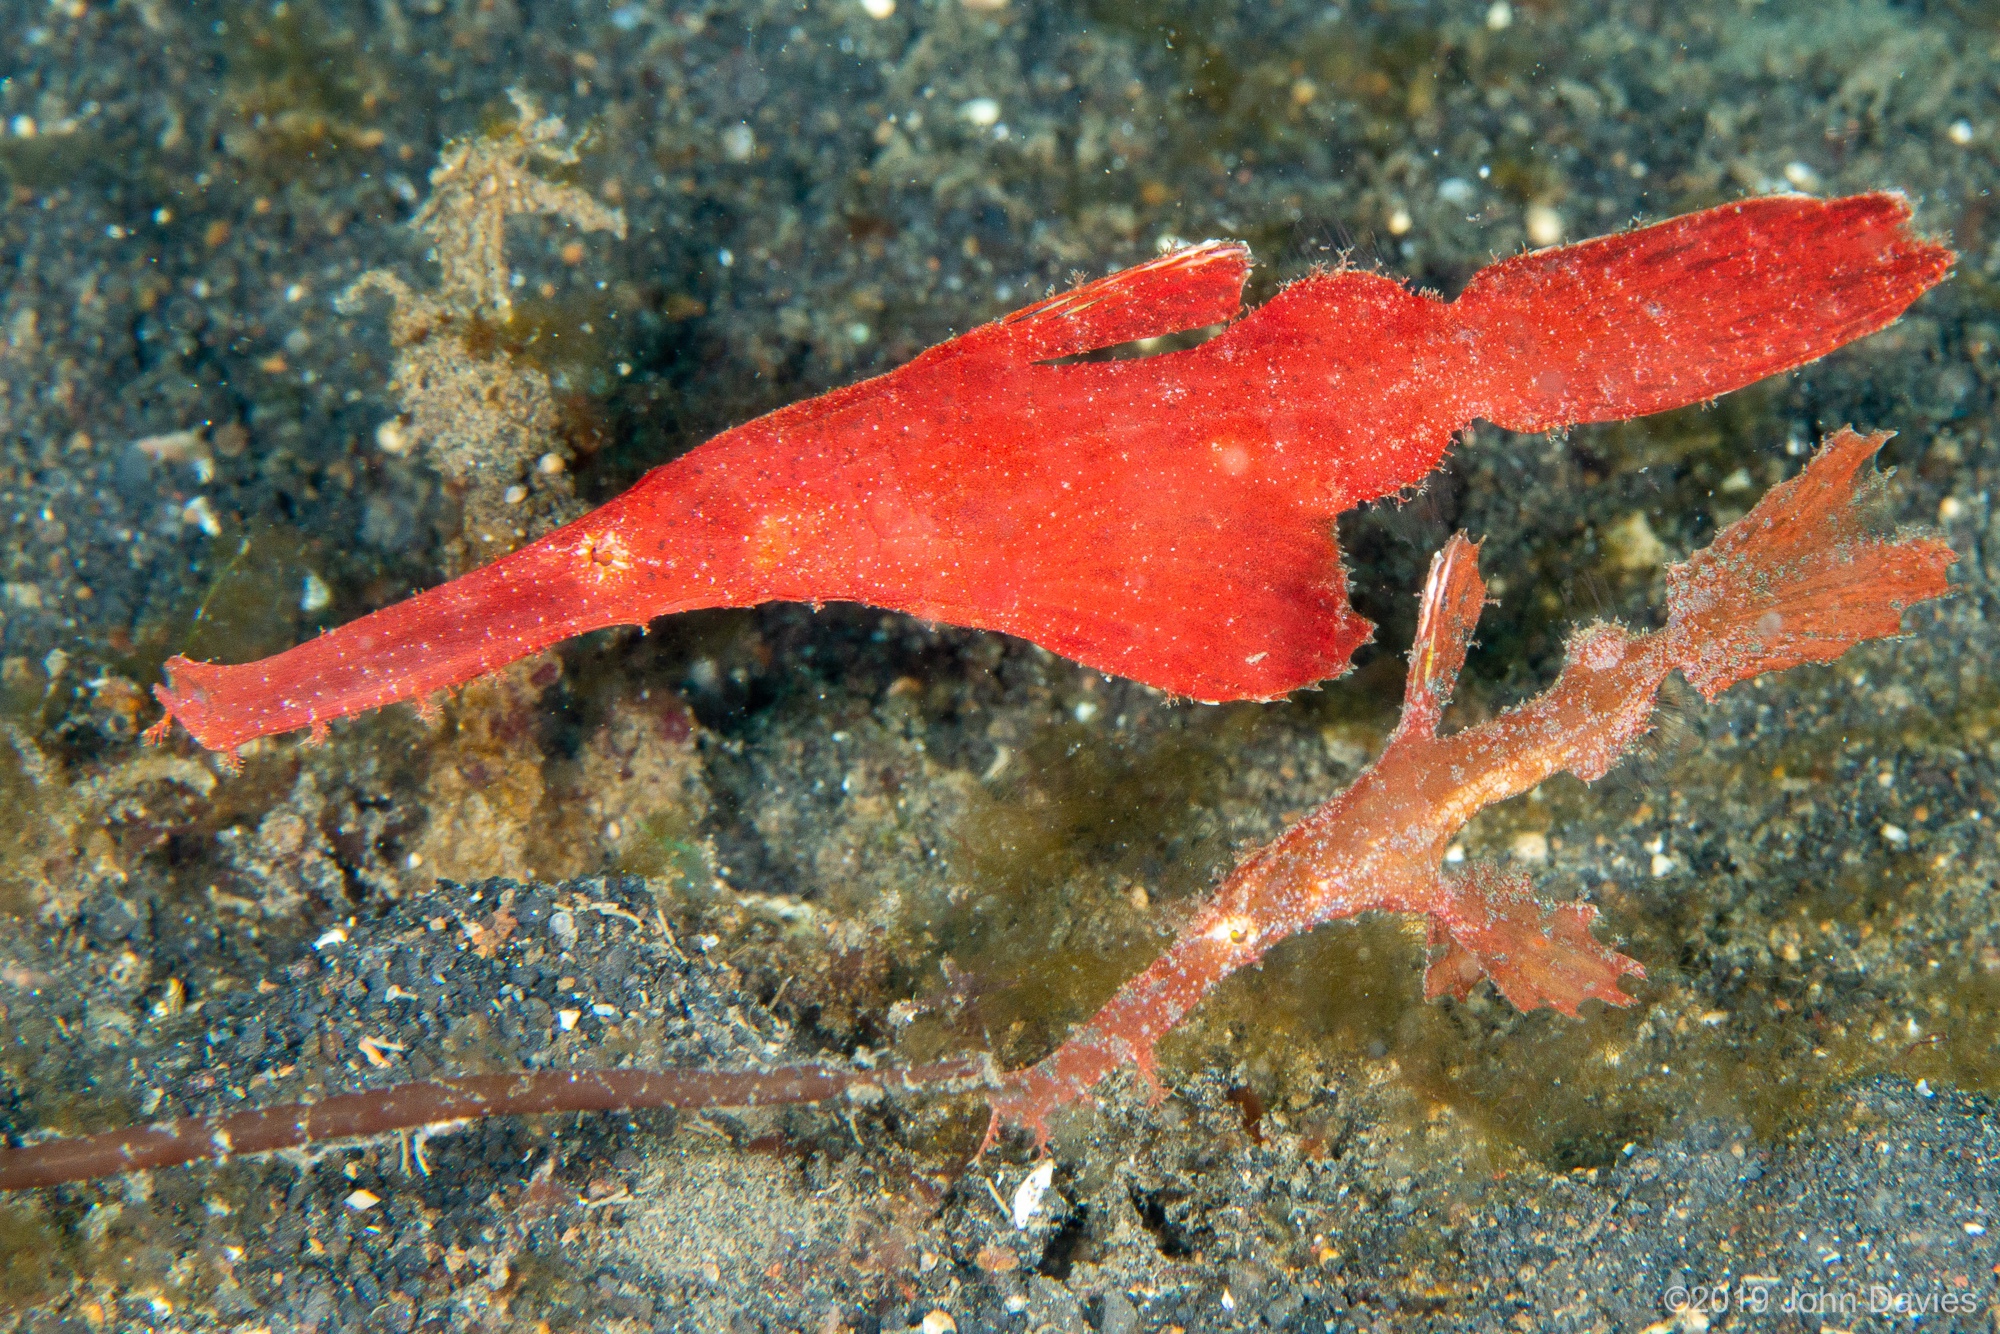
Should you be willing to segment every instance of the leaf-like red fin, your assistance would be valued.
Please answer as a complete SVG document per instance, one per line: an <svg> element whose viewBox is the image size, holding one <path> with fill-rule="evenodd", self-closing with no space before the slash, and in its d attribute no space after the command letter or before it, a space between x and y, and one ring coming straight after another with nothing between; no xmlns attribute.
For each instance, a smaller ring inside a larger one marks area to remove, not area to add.
<svg viewBox="0 0 2000 1334"><path fill-rule="evenodd" d="M1464 872L1447 874L1443 887L1448 899L1432 923L1432 944L1444 943L1426 974L1426 994L1465 996L1482 972L1515 1007L1524 1011L1546 1006L1573 1017L1584 1000L1594 998L1616 1006L1630 1005L1634 998L1616 985L1622 975L1646 976L1640 963L1597 942L1589 931L1597 910L1589 904L1569 903L1545 911L1534 898L1527 877L1478 863Z"/></svg>
<svg viewBox="0 0 2000 1334"><path fill-rule="evenodd" d="M1889 324L1948 272L1955 254L1910 232L1910 206L1900 194L1876 193L1826 201L1797 196L1768 197L1730 204L1618 235L1516 257L1477 273L1452 307L1468 334L1485 389L1483 415L1510 430L1531 431L1640 415L1712 397L1775 373L1796 367Z"/></svg>
<svg viewBox="0 0 2000 1334"><path fill-rule="evenodd" d="M1802 474L1770 490L1749 513L1724 529L1708 547L1668 570L1670 654L1684 675L1708 699L1740 680L1808 661L1831 661L1860 641L1897 635L1905 608L1948 592L1947 570L1956 558L1947 543L1929 537L1883 538L1870 533L1864 504L1869 484L1857 485L1857 474L1891 436L1886 432L1861 435L1846 426L1827 439Z"/></svg>
<svg viewBox="0 0 2000 1334"><path fill-rule="evenodd" d="M1418 628L1409 657L1404 705L1397 735L1433 736L1450 700L1485 600L1485 584L1478 569L1479 545L1458 532L1434 557L1421 599Z"/></svg>
<svg viewBox="0 0 2000 1334"><path fill-rule="evenodd" d="M1004 338L1007 351L1026 360L1044 360L1077 355L1141 339L1168 335L1233 319L1240 309L1241 293L1251 267L1249 248L1240 242L1208 241L1084 284L1013 313L971 336Z"/></svg>

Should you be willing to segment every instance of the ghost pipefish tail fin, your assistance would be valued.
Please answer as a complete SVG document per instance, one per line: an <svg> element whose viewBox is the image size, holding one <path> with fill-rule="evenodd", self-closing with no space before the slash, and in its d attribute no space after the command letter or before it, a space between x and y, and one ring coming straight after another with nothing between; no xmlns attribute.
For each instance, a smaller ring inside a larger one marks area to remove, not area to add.
<svg viewBox="0 0 2000 1334"><path fill-rule="evenodd" d="M1768 197L1730 204L1618 235L1514 257L1478 272L1452 306L1470 341L1486 399L1480 414L1511 430L1535 432L1585 422L1623 419L1699 402L1801 365L1887 325L1946 274L1956 256L1909 231L1910 205L1900 194L1878 193L1826 201L1797 196Z"/></svg>

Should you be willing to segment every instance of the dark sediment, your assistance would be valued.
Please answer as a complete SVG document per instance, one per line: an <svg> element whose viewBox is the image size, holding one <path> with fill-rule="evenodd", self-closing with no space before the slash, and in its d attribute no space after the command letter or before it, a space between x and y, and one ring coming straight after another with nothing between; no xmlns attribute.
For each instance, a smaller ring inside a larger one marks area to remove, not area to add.
<svg viewBox="0 0 2000 1334"><path fill-rule="evenodd" d="M426 1143L427 1176L396 1141L44 1191L0 1203L0 1329L904 1328L941 1309L962 1328L1637 1328L1668 1318L1667 1291L1763 1277L1772 1328L1880 1328L1869 1285L1929 1302L1935 1327L1986 1327L1993 1298L1994 1092L2000 1088L1999 699L1990 684L1996 326L1990 188L2000 127L1991 26L1974 6L1573 7L1216 5L827 5L19 4L0 96L0 509L10 526L0 571L0 910L0 1128L66 1134L445 1072L589 1062L919 1059L978 1046L1030 1060L1154 953L1222 866L1349 779L1391 725L1421 570L1453 528L1484 536L1495 592L1463 693L1472 717L1551 679L1566 627L1598 614L1651 623L1665 560L1697 547L1840 423L1897 429L1887 521L1937 523L1960 553L1958 598L1910 617L1911 636L1701 703L1687 692L1642 758L1592 789L1562 783L1482 818L1466 850L1516 859L1556 896L1588 895L1651 976L1634 1008L1573 1021L1419 998L1420 941L1381 921L1296 940L1212 999L1165 1052L1173 1097L1152 1110L1129 1084L1059 1128L1051 1190L1022 1229L1010 1217L1026 1146L965 1169L985 1118L976 1101L492 1123ZM849 608L701 615L586 641L464 693L436 727L396 710L340 728L326 748L264 743L233 777L185 747L138 748L163 657L249 658L435 581L512 503L452 480L405 425L384 302L335 303L368 270L437 289L412 218L445 144L507 124L514 86L584 137L577 164L544 168L626 216L624 240L539 216L508 224L512 319L461 329L475 371L547 388L492 466L517 470L522 532L749 415L855 379L1068 281L1150 256L1163 237L1244 236L1262 263L1251 296L1341 255L1444 290L1553 226L1573 239L1772 188L1905 190L1963 255L1956 275L1890 332L1709 408L1542 440L1475 430L1420 496L1342 522L1360 608L1383 626L1354 676L1284 705L1187 709L1008 641ZM572 904L568 959L547 924ZM481 943L502 900L517 929Z"/></svg>

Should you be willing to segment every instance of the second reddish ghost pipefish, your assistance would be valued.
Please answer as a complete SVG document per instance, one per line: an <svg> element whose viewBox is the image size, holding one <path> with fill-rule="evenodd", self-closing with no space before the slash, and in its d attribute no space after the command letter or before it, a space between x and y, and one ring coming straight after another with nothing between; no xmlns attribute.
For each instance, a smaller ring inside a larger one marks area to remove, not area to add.
<svg viewBox="0 0 2000 1334"><path fill-rule="evenodd" d="M1271 698L1339 673L1371 627L1350 610L1332 522L1343 510L1419 482L1438 464L1454 432L1479 417L1520 432L1627 418L1703 401L1811 360L1888 324L1948 271L1953 253L1913 235L1902 196L1871 194L1830 201L1788 196L1734 203L1622 234L1523 255L1486 267L1448 304L1379 274L1342 270L1307 277L1199 347L1137 359L1056 364L1081 353L1233 319L1250 263L1243 245L1211 241L1073 289L932 348L898 370L749 421L660 468L602 508L489 565L262 661L232 667L172 658L158 699L202 744L218 750L453 687L582 632L699 608L847 600L1022 637L1090 666L1197 699Z"/></svg>

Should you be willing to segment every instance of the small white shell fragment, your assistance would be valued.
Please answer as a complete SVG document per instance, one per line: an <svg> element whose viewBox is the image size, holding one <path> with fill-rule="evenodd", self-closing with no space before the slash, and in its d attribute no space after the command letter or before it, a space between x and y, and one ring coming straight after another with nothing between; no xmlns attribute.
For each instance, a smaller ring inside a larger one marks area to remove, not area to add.
<svg viewBox="0 0 2000 1334"><path fill-rule="evenodd" d="M1011 1201L1011 1212L1013 1223L1017 1230L1026 1230L1034 1216L1040 1211L1043 1199L1052 1182L1055 1168L1054 1159L1045 1159L1029 1172L1014 1192Z"/></svg>
<svg viewBox="0 0 2000 1334"><path fill-rule="evenodd" d="M959 115L974 126L983 128L992 126L999 121L1001 112L999 104L995 99L988 97L978 97L966 101L959 107Z"/></svg>
<svg viewBox="0 0 2000 1334"><path fill-rule="evenodd" d="M541 456L536 463L536 471L545 476L554 476L562 474L566 469L566 464L564 460L558 453L548 452Z"/></svg>
<svg viewBox="0 0 2000 1334"><path fill-rule="evenodd" d="M393 456L400 456L408 453L414 444L403 424L398 418L392 417L379 424L375 432L376 445L380 450Z"/></svg>
<svg viewBox="0 0 2000 1334"><path fill-rule="evenodd" d="M923 1334L956 1334L957 1326L952 1316L940 1309L934 1309L924 1316L920 1327Z"/></svg>
<svg viewBox="0 0 2000 1334"><path fill-rule="evenodd" d="M134 441L131 447L157 461L164 463L190 463L207 454L207 446L200 431L184 429L150 436Z"/></svg>
<svg viewBox="0 0 2000 1334"><path fill-rule="evenodd" d="M1615 523L1606 526L1601 532L1602 545L1611 565L1618 570L1635 573L1652 570L1665 563L1672 554L1652 528L1644 511L1634 510Z"/></svg>
<svg viewBox="0 0 2000 1334"><path fill-rule="evenodd" d="M1503 0L1497 0L1486 9L1485 24L1489 30L1498 31L1504 30L1510 26L1513 20L1513 12L1510 4Z"/></svg>
<svg viewBox="0 0 2000 1334"><path fill-rule="evenodd" d="M1525 831L1514 836L1510 845L1510 850L1514 858L1525 861L1538 862L1545 862L1549 855L1549 841L1546 834L1538 831Z"/></svg>
<svg viewBox="0 0 2000 1334"><path fill-rule="evenodd" d="M314 945L315 950L323 950L346 942L348 938L347 933L341 927L335 927L328 930L315 940Z"/></svg>
<svg viewBox="0 0 2000 1334"><path fill-rule="evenodd" d="M1531 243L1537 247L1547 247L1559 244L1565 235L1565 221L1557 210L1545 204L1535 204L1528 207L1524 218L1527 234Z"/></svg>
<svg viewBox="0 0 2000 1334"><path fill-rule="evenodd" d="M1908 832L1896 825L1884 823L1880 830L1880 835L1884 841L1893 847L1899 849L1906 847L1909 842Z"/></svg>
<svg viewBox="0 0 2000 1334"><path fill-rule="evenodd" d="M507 505L518 505L525 501L528 495L528 491L526 487L517 483L508 487L502 497Z"/></svg>
<svg viewBox="0 0 2000 1334"><path fill-rule="evenodd" d="M207 536L216 537L222 533L220 520L206 496L197 495L183 506L181 516L183 524L199 527Z"/></svg>
<svg viewBox="0 0 2000 1334"><path fill-rule="evenodd" d="M722 131L721 145L724 156L730 161L740 163L749 161L756 152L756 140L754 132L747 124L740 122Z"/></svg>
<svg viewBox="0 0 2000 1334"><path fill-rule="evenodd" d="M581 1016L581 1010L566 1008L557 1012L560 1028L564 1031L570 1031L574 1029Z"/></svg>
<svg viewBox="0 0 2000 1334"><path fill-rule="evenodd" d="M871 19L884 20L895 14L896 6L895 0L861 0L861 6L863 10Z"/></svg>
<svg viewBox="0 0 2000 1334"><path fill-rule="evenodd" d="M331 589L317 573L308 572L304 580L300 602L300 610L309 613L316 612L328 606L331 601Z"/></svg>
<svg viewBox="0 0 2000 1334"><path fill-rule="evenodd" d="M1787 182L1796 189L1803 191L1811 191L1819 186L1820 178L1811 166L1803 162L1793 161L1784 166L1783 174Z"/></svg>
<svg viewBox="0 0 2000 1334"><path fill-rule="evenodd" d="M1397 206L1389 214L1386 225L1390 233L1395 236L1403 236L1413 229L1414 221L1406 207Z"/></svg>
<svg viewBox="0 0 2000 1334"><path fill-rule="evenodd" d="M356 1212L366 1212L380 1203L380 1197L365 1188L358 1188L345 1197L344 1204L350 1209Z"/></svg>
<svg viewBox="0 0 2000 1334"><path fill-rule="evenodd" d="M574 947L578 937L577 930L573 916L566 910L559 910L549 916L549 931L562 950L566 951Z"/></svg>
<svg viewBox="0 0 2000 1334"><path fill-rule="evenodd" d="M1673 872L1676 864L1672 856L1661 853L1654 853L1651 858L1650 865L1650 872L1653 878L1664 878Z"/></svg>
<svg viewBox="0 0 2000 1334"><path fill-rule="evenodd" d="M1975 137L1975 129L1970 121L1962 118L1954 121L1948 128L1947 133L1950 140L1955 144L1963 146L1971 143Z"/></svg>

